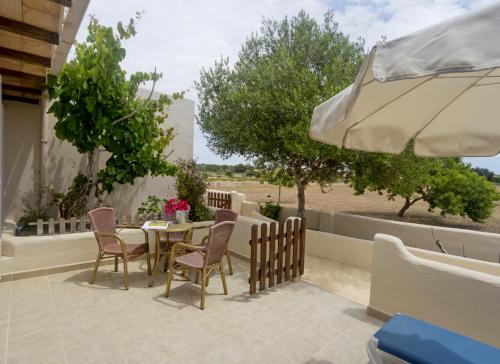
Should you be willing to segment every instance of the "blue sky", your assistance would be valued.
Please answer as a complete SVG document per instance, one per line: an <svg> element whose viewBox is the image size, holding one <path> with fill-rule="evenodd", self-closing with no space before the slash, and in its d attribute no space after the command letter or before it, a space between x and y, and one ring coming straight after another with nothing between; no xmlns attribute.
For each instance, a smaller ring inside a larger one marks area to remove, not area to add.
<svg viewBox="0 0 500 364"><path fill-rule="evenodd" d="M91 0L87 14L93 14L103 23L111 25L134 16L135 12L144 10L143 18L137 28L138 35L126 43L127 57L123 65L129 72L153 70L155 67L163 73L163 78L156 87L163 92L186 91L186 97L198 101L192 84L199 76L201 67L209 67L223 55L235 60L238 52L247 35L259 28L262 17L280 18L298 13L302 8L320 21L327 9L333 9L341 30L353 38L364 37L368 49L383 36L392 39L463 13L492 3L497 0L288 0L171 0L167 1L149 0ZM199 162L225 164L244 162L243 158L237 156L224 161L208 149L205 138L196 126L195 131L194 152ZM500 157L466 159L473 164L489 168L500 174ZM81 39L85 36L88 19L86 19L76 38Z"/></svg>

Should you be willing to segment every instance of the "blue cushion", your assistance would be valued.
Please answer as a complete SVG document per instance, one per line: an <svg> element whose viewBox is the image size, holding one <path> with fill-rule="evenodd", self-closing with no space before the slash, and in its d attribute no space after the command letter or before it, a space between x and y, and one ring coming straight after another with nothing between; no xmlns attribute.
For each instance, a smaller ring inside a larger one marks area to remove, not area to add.
<svg viewBox="0 0 500 364"><path fill-rule="evenodd" d="M377 338L379 349L411 363L418 364L440 364L444 363L465 364L500 364L500 350L492 346L462 335L408 316L397 314L373 335Z"/></svg>

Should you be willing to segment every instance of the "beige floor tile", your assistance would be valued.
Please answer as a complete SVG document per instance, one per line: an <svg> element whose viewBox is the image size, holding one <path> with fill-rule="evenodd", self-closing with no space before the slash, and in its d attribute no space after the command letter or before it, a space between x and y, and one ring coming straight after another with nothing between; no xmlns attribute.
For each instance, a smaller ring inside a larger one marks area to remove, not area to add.
<svg viewBox="0 0 500 364"><path fill-rule="evenodd" d="M26 335L31 333L35 333L46 330L52 328L57 328L57 321L54 312L48 312L38 315L22 316L10 321L9 330L9 337L14 337L22 335Z"/></svg>
<svg viewBox="0 0 500 364"><path fill-rule="evenodd" d="M342 335L336 340L316 354L306 363L330 362L337 364L365 364L369 362L369 359L366 353L366 342L357 338L356 336L347 333Z"/></svg>
<svg viewBox="0 0 500 364"><path fill-rule="evenodd" d="M284 284L253 296L248 295L248 266L235 258L235 274L227 277L230 295L222 295L222 285L217 276L211 278L207 293L205 310L199 310L200 287L191 282L175 281L169 298L164 297L166 274L160 271L155 287L146 287L149 280L143 263L131 263L131 288L127 291L122 288L122 273L113 273L110 266L103 267L94 286L87 283L90 269L16 281L0 289L0 359L2 354L2 341L8 348L9 362L30 363L168 363L297 363L350 362L356 363L365 359L364 346L367 339L382 323L367 316L364 307L305 282Z"/></svg>
<svg viewBox="0 0 500 364"><path fill-rule="evenodd" d="M42 277L37 277L25 279L17 280L12 282L12 292L15 293L27 290L48 289L49 285L48 277L44 276L40 276Z"/></svg>
<svg viewBox="0 0 500 364"><path fill-rule="evenodd" d="M46 287L40 287L29 290L17 291L12 294L11 299L11 304L15 306L22 304L27 303L42 301L50 299L50 291L48 286Z"/></svg>
<svg viewBox="0 0 500 364"><path fill-rule="evenodd" d="M36 353L43 352L57 352L63 350L62 342L58 330L55 328L51 328L46 330L36 332L12 337L8 337L8 361L14 360L16 358L21 358L26 356L30 356L34 357Z"/></svg>
<svg viewBox="0 0 500 364"><path fill-rule="evenodd" d="M303 338L299 332L291 332L278 339L273 341L269 344L271 347L275 347L281 354L290 358L293 362L298 363L302 363L306 361L310 358L317 352L320 350L320 346L313 342L307 340Z"/></svg>
<svg viewBox="0 0 500 364"><path fill-rule="evenodd" d="M29 353L31 352L23 353L22 355L11 357L9 357L8 362L10 364L66 364L66 357L63 348L54 348L56 349L45 350Z"/></svg>
<svg viewBox="0 0 500 364"><path fill-rule="evenodd" d="M20 318L25 318L30 317L37 316L54 311L54 307L52 301L49 299L45 299L45 300L33 302L24 303L16 305L11 305L11 315L10 313L11 320L16 320Z"/></svg>
<svg viewBox="0 0 500 364"><path fill-rule="evenodd" d="M268 363L277 364L291 364L294 362L289 358L277 351L272 347L267 345L263 345L255 351L249 354L237 363L240 364L253 364L257 363L264 364Z"/></svg>

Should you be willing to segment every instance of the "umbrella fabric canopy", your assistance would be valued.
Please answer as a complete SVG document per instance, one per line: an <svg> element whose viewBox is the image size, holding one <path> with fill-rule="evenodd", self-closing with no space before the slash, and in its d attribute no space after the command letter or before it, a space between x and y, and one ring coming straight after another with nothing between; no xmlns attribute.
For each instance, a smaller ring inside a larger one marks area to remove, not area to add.
<svg viewBox="0 0 500 364"><path fill-rule="evenodd" d="M499 3L436 25L407 36L374 47L351 86L315 108L309 133L313 139L345 148L374 152L401 153L413 138L415 153L420 156L450 157L455 156L492 156L500 153L500 3Z"/></svg>

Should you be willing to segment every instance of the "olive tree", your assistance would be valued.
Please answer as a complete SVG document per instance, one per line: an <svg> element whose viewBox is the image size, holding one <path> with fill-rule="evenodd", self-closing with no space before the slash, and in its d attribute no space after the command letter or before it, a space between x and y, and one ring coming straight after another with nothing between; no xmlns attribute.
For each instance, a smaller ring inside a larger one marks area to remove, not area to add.
<svg viewBox="0 0 500 364"><path fill-rule="evenodd" d="M336 94L352 83L364 59L363 41L350 41L348 36L339 31L332 12L326 13L322 25L302 11L296 16L279 21L263 20L260 30L250 35L241 50L235 63L231 65L228 59L222 59L209 68L202 70L200 79L196 84L199 97L199 112L197 120L208 141L209 147L224 158L236 154L251 159L270 170L278 166L297 187L298 205L298 215L303 217L305 205L305 188L313 181L325 186L343 175L351 152L311 140L308 132L312 113L315 106Z"/></svg>

